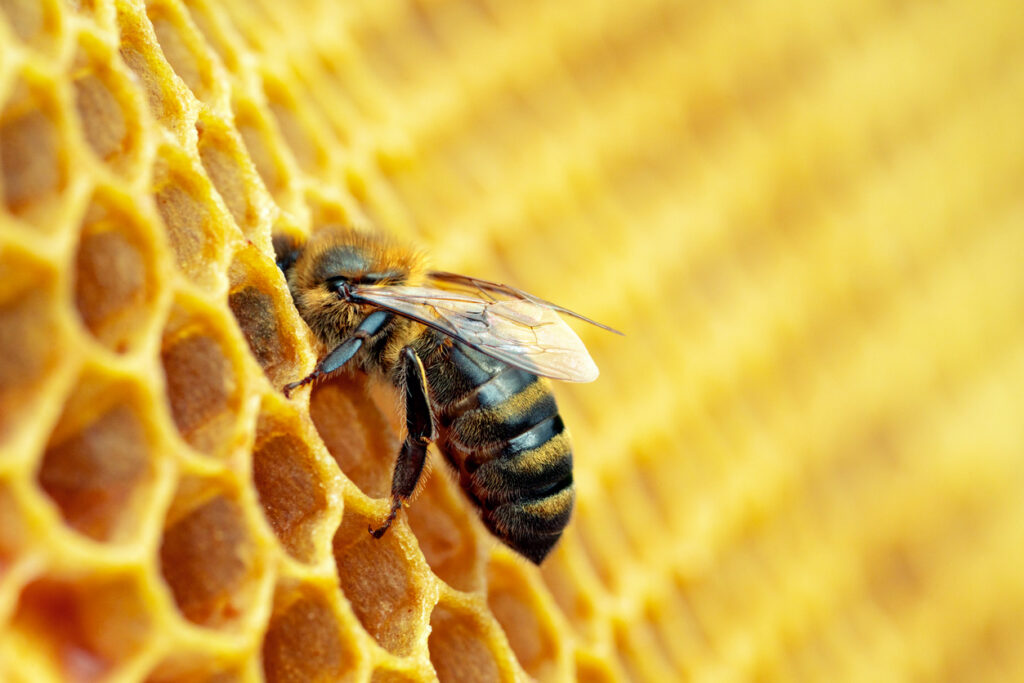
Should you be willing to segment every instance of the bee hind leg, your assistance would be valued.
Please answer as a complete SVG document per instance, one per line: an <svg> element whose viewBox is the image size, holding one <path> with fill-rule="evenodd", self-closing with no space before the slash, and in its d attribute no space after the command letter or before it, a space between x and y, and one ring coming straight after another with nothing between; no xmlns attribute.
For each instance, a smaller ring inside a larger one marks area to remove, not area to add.
<svg viewBox="0 0 1024 683"><path fill-rule="evenodd" d="M407 436L398 456L393 473L391 496L391 510L382 525L375 529L370 527L369 531L376 538L381 538L394 520L405 501L412 495L421 476L425 463L428 446L433 436L433 423L427 389L426 375L420 359L411 347L405 347L402 352L405 384Z"/></svg>

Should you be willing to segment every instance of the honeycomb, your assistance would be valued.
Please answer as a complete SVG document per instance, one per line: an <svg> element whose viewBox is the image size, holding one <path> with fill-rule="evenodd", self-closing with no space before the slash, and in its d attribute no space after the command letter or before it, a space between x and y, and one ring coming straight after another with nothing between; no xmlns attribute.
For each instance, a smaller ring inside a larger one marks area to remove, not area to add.
<svg viewBox="0 0 1024 683"><path fill-rule="evenodd" d="M1024 681L1024 418L1024 42L1024 4L1014 0L963 3L916 0L556 2L477 0L0 0L0 681L671 681L675 680ZM564 539L539 570L492 539L439 460L415 501L379 542L366 529L383 515L402 422L394 392L373 378L346 374L286 401L279 387L308 373L320 352L295 311L271 253L273 231L308 233L337 224L378 230L429 248L438 266L515 284L626 331L625 339L580 328L604 375L595 384L555 388L576 444L578 506Z"/></svg>

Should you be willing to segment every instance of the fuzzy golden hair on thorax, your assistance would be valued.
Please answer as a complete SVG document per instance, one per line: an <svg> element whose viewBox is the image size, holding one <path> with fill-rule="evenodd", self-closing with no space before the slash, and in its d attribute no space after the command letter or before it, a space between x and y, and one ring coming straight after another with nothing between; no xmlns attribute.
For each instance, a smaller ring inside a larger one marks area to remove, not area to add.
<svg viewBox="0 0 1024 683"><path fill-rule="evenodd" d="M284 269L296 307L319 340L330 347L346 337L370 312L367 306L345 301L337 296L331 285L339 278L355 283L369 283L383 285L417 285L422 283L426 270L426 259L423 253L400 244L384 235L344 228L329 228L316 233L303 245L292 237L278 240L278 260Z"/></svg>

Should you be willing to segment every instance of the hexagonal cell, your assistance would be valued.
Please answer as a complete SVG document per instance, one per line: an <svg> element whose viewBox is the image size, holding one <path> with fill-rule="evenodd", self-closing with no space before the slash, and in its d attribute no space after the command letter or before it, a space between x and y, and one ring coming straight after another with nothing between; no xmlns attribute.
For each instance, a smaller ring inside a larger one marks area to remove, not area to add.
<svg viewBox="0 0 1024 683"><path fill-rule="evenodd" d="M73 68L73 87L76 108L86 141L97 156L119 172L125 173L139 152L141 126L137 100L132 94L133 85L122 71L112 66L106 54L106 47L94 44L93 39L83 37Z"/></svg>
<svg viewBox="0 0 1024 683"><path fill-rule="evenodd" d="M628 623L619 621L613 625L613 641L619 665L624 669L628 680L670 680L675 672L665 660L655 641L650 625L641 619L637 619Z"/></svg>
<svg viewBox="0 0 1024 683"><path fill-rule="evenodd" d="M185 105L180 93L176 92L172 86L175 82L174 73L169 64L160 57L160 50L148 19L138 15L127 5L120 2L117 6L118 27L120 32L120 55L125 64L134 72L145 93L150 110L156 119L169 128L174 129L185 113Z"/></svg>
<svg viewBox="0 0 1024 683"><path fill-rule="evenodd" d="M422 52L401 47L417 40L415 34L410 35L409 26L413 19L408 16L411 12L406 15L404 25L393 26L389 21L386 28L379 19L361 22L353 32L353 40L359 47L366 65L371 70L374 77L393 87L407 82L417 64L415 58L421 56ZM394 20L399 20L400 14Z"/></svg>
<svg viewBox="0 0 1024 683"><path fill-rule="evenodd" d="M135 211L135 199L112 190L100 190L94 196L84 216L75 261L74 281L76 306L86 328L103 344L117 352L124 352L138 344L147 322L152 316L159 285L155 278L157 256L142 217Z"/></svg>
<svg viewBox="0 0 1024 683"><path fill-rule="evenodd" d="M492 613L501 626L521 666L532 676L541 680L550 680L557 671L561 637L557 629L526 573L526 565L508 556L494 556L488 566L487 579L487 601Z"/></svg>
<svg viewBox="0 0 1024 683"><path fill-rule="evenodd" d="M210 57L207 53L202 40L188 23L187 19L177 4L147 3L146 10L161 51L173 70L184 82L198 99L208 102L215 90L215 86Z"/></svg>
<svg viewBox="0 0 1024 683"><path fill-rule="evenodd" d="M337 229L353 225L356 215L352 207L343 205L338 197L325 197L315 188L310 188L305 194L305 203L310 211L311 233L326 229Z"/></svg>
<svg viewBox="0 0 1024 683"><path fill-rule="evenodd" d="M227 447L236 427L242 400L241 371L232 352L232 343L224 341L224 331L211 315L187 308L179 303L174 306L163 335L161 357L166 379L166 392L173 419L182 437L195 448L210 455L221 455Z"/></svg>
<svg viewBox="0 0 1024 683"><path fill-rule="evenodd" d="M267 54L269 50L269 44L278 41L279 37L264 30L265 25L278 25L282 19L274 16L264 3L246 3L239 5L230 3L220 5L226 18L233 30L244 43L249 50L259 54Z"/></svg>
<svg viewBox="0 0 1024 683"><path fill-rule="evenodd" d="M666 523L666 515L656 508L651 498L638 466L619 473L615 478L614 484L606 486L609 508L616 511L617 528L621 530L621 537L628 551L628 556L640 563L644 562L655 549L649 541L651 529L657 529ZM648 466L657 468L658 465L649 463Z"/></svg>
<svg viewBox="0 0 1024 683"><path fill-rule="evenodd" d="M178 150L166 146L161 150L153 171L153 191L157 209L163 221L178 264L182 271L193 280L201 284L210 284L224 249L223 242L233 229L233 223L214 211L215 205L211 195L212 188L209 181L191 168L191 160Z"/></svg>
<svg viewBox="0 0 1024 683"><path fill-rule="evenodd" d="M205 170L238 226L247 234L255 228L260 218L256 194L258 186L252 169L251 162L236 131L223 124L218 118L200 118L196 125L199 155Z"/></svg>
<svg viewBox="0 0 1024 683"><path fill-rule="evenodd" d="M650 634L651 640L663 659L671 665L676 672L687 672L691 665L700 658L702 650L710 646L698 624L692 621L692 614L685 605L681 603L682 597L674 591L667 596L661 596L645 610L645 619L650 625Z"/></svg>
<svg viewBox="0 0 1024 683"><path fill-rule="evenodd" d="M45 47L55 42L60 29L60 9L57 5L55 0L0 0L0 11L6 18L14 34L22 41L36 47Z"/></svg>
<svg viewBox="0 0 1024 683"><path fill-rule="evenodd" d="M578 632L583 632L595 617L596 609L593 596L585 590L571 563L567 549L572 543L575 530L571 525L559 545L540 567L541 575L554 600L561 610Z"/></svg>
<svg viewBox="0 0 1024 683"><path fill-rule="evenodd" d="M431 472L406 511L409 524L430 567L437 576L454 588L465 591L475 591L483 586L483 564L481 560L478 535L482 530L471 505L447 471ZM441 458L431 454L430 458L438 469L447 469L447 463L441 464Z"/></svg>
<svg viewBox="0 0 1024 683"><path fill-rule="evenodd" d="M282 161L279 150L274 141L274 135L259 106L246 100L237 100L234 104L235 124L244 142L246 149L266 188L279 202L292 179L286 164Z"/></svg>
<svg viewBox="0 0 1024 683"><path fill-rule="evenodd" d="M377 195L381 192L382 186L377 186L372 169L363 170L350 167L346 170L344 178L345 182L344 187L352 201L353 206L350 212L357 217L358 221L372 225L389 226L388 219L381 213Z"/></svg>
<svg viewBox="0 0 1024 683"><path fill-rule="evenodd" d="M86 371L65 404L63 412L47 444L37 475L38 484L57 505L65 521L79 532L99 541L118 540L130 535L141 517L142 495L146 480L151 477L157 452L156 439L146 417L140 413L140 406L151 404L152 400L138 384L128 379L109 378L98 372Z"/></svg>
<svg viewBox="0 0 1024 683"><path fill-rule="evenodd" d="M233 72L237 72L239 67L239 60L237 52L225 36L224 32L214 14L210 12L205 2L193 0L185 0L185 6L191 18L207 44L213 49L226 67Z"/></svg>
<svg viewBox="0 0 1024 683"><path fill-rule="evenodd" d="M349 681L358 679L362 658L354 634L346 633L327 598L318 591L307 587L291 590L279 591L275 601L274 611L263 642L262 655L265 678L270 683L303 683L307 681Z"/></svg>
<svg viewBox="0 0 1024 683"><path fill-rule="evenodd" d="M285 141L301 169L308 173L315 174L327 166L328 156L323 146L316 141L322 136L311 130L313 126L307 115L302 114L294 96L284 83L268 75L264 75L264 90L270 110Z"/></svg>
<svg viewBox="0 0 1024 683"><path fill-rule="evenodd" d="M56 212L56 200L67 187L69 175L65 123L59 104L54 97L55 88L52 84L25 77L18 80L0 114L0 189L6 209L12 214L44 229L51 229L56 222L52 218Z"/></svg>
<svg viewBox="0 0 1024 683"><path fill-rule="evenodd" d="M328 81L336 83L338 92L331 93L331 97L337 98L345 103L334 115L346 118L350 114L355 121L376 118L380 113L380 101L377 96L378 91L369 92L364 81L366 75L360 63L337 59L337 50L323 44L312 51L309 58L317 60L317 67L308 80L312 82Z"/></svg>
<svg viewBox="0 0 1024 683"><path fill-rule="evenodd" d="M62 357L60 351L63 347L55 285L59 278L50 267L39 263L27 253L12 247L0 246L0 442L17 425L32 412L35 400L40 396L45 379L56 368Z"/></svg>
<svg viewBox="0 0 1024 683"><path fill-rule="evenodd" d="M440 682L515 680L509 667L495 650L495 636L493 627L485 621L482 614L463 607L440 602L434 609L430 618L431 631L428 642L430 657Z"/></svg>
<svg viewBox="0 0 1024 683"><path fill-rule="evenodd" d="M237 252L229 270L230 286L228 304L252 352L273 385L278 388L295 379L299 372L299 341L289 323L298 319L279 270L273 262L253 247L246 247Z"/></svg>
<svg viewBox="0 0 1024 683"><path fill-rule="evenodd" d="M321 438L345 475L368 496L382 498L389 496L393 468L398 454L400 443L394 423L395 415L385 413L377 402L370 398L371 385L375 382L363 374L354 372L341 374L314 388L310 400L310 415Z"/></svg>
<svg viewBox="0 0 1024 683"><path fill-rule="evenodd" d="M161 571L180 611L189 621L212 628L231 628L252 606L252 599L260 568L260 563L241 507L227 492L212 484L187 479L182 485L168 515L160 550Z"/></svg>
<svg viewBox="0 0 1024 683"><path fill-rule="evenodd" d="M23 589L8 628L44 649L49 661L57 663L65 680L96 680L141 650L149 636L152 624L135 577L125 576L88 576L74 579L49 577L37 579Z"/></svg>
<svg viewBox="0 0 1024 683"><path fill-rule="evenodd" d="M321 85L325 80L330 81L338 77L324 70L322 60L312 59L304 62L302 69L295 73L296 83L300 88L298 99L315 111L319 121L324 122L332 137L325 138L324 145L328 151L352 146L353 128L358 125L358 116L355 103L350 99L346 88L342 87L325 88Z"/></svg>
<svg viewBox="0 0 1024 683"><path fill-rule="evenodd" d="M723 602L716 586L708 586L714 577L710 575L687 578L677 575L670 578L669 589L659 595L656 603L649 604L643 614L648 624L644 626L653 648L657 649L662 658L677 670L685 672L715 649L715 638L716 612ZM735 596L729 593L728 598L743 601L744 595Z"/></svg>
<svg viewBox="0 0 1024 683"><path fill-rule="evenodd" d="M591 501L585 512L581 507L575 517L573 525L582 548L592 567L604 586L613 592L618 589L621 573L620 560L631 556L626 551L627 546L621 522L607 505Z"/></svg>
<svg viewBox="0 0 1024 683"><path fill-rule="evenodd" d="M674 461L666 462L656 456L650 457L649 453L662 453L673 447L670 442L658 440L648 447L647 454L638 454L637 465L632 471L632 476L636 479L639 493L646 499L649 508L653 509L653 514L666 523L679 513L679 496L687 492L679 490L679 481L693 481L695 478L691 472L683 470L683 465Z"/></svg>
<svg viewBox="0 0 1024 683"><path fill-rule="evenodd" d="M282 331L274 312L274 301L272 296L251 285L244 285L229 293L229 305L251 350L269 378L276 385L280 385L289 368L293 367L284 356L282 351L281 336Z"/></svg>
<svg viewBox="0 0 1024 683"><path fill-rule="evenodd" d="M371 525L377 526L380 521L363 515L348 507L334 539L334 553L341 587L355 614L369 634L383 647L394 654L404 656L413 652L426 636L428 614L432 606L434 591L429 584L430 574L425 566L413 560L416 551L411 539L394 525L381 539L374 539L368 531Z"/></svg>
<svg viewBox="0 0 1024 683"><path fill-rule="evenodd" d="M301 561L313 561L316 551L313 535L328 509L327 484L319 462L307 444L307 439L299 424L297 414L283 418L265 410L260 415L253 455L253 477L264 512L271 527L288 552Z"/></svg>

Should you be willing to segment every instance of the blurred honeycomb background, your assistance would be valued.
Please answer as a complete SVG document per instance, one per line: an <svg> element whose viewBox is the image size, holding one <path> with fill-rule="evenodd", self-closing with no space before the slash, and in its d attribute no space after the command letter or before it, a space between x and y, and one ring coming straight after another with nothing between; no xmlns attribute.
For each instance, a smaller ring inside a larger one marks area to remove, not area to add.
<svg viewBox="0 0 1024 683"><path fill-rule="evenodd" d="M1024 5L1018 0L507 1L493 0L0 0L0 681L685 681L1024 681ZM345 376L285 401L278 388L308 372L319 352L293 309L269 247L273 230L309 232L338 223L383 231L430 249L438 266L515 284L625 330L626 338L580 329L604 373L594 385L556 387L576 442L578 511L561 545L539 570L493 541L440 463L410 509L380 542L365 532L383 513L401 422L392 391L362 376Z"/></svg>

